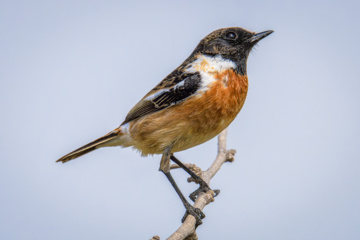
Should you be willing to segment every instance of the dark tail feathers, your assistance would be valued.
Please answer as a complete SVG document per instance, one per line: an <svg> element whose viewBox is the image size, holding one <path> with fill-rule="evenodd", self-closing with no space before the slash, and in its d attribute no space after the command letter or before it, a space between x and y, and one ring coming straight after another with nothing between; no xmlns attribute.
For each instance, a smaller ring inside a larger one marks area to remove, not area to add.
<svg viewBox="0 0 360 240"><path fill-rule="evenodd" d="M119 136L120 132L120 129L114 129L116 130L112 131L106 135L95 140L73 151L57 160L56 162L60 162L64 163L71 160L81 156L90 152L102 146L99 146L110 141Z"/></svg>

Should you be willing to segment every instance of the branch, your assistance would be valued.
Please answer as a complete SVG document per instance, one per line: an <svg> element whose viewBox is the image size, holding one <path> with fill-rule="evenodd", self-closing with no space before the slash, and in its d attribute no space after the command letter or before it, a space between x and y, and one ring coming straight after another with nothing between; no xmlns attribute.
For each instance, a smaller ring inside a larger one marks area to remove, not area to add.
<svg viewBox="0 0 360 240"><path fill-rule="evenodd" d="M214 176L220 169L223 163L228 162L234 161L235 150L226 150L227 129L218 135L218 153L216 158L209 168L205 171L203 171L194 164L184 164L192 170L206 182L210 187L210 181ZM195 230L196 220L192 215L188 215L188 216L183 223L167 240L181 240L185 239L188 240L196 240L197 238ZM214 191L209 191L206 193L200 193L198 197L193 205L196 208L203 210L206 205L214 201ZM175 165L171 165L170 169L175 169L180 166ZM194 181L191 177L187 181ZM160 239L157 235L155 239Z"/></svg>

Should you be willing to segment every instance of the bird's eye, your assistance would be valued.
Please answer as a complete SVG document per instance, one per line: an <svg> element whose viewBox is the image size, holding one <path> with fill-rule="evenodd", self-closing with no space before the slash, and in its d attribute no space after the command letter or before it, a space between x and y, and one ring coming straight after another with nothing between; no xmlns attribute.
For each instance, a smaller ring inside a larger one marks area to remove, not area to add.
<svg viewBox="0 0 360 240"><path fill-rule="evenodd" d="M226 36L228 39L232 39L232 40L236 39L237 36L236 33L232 32L228 32L226 35Z"/></svg>

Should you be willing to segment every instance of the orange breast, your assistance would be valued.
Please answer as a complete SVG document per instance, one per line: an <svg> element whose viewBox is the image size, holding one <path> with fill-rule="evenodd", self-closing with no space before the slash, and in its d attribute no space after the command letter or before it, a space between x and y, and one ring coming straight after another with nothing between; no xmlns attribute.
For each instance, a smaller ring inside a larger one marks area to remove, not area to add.
<svg viewBox="0 0 360 240"><path fill-rule="evenodd" d="M197 145L209 140L217 135L231 123L239 112L244 104L247 93L248 85L248 77L237 74L234 70L226 70L220 73L216 73L212 74L216 81L210 84L208 89L202 93L187 99L183 102L179 104L141 118L130 123L130 135L134 142L134 147L141 151L143 155L152 154L161 154L166 146L173 145L173 152L181 151Z"/></svg>

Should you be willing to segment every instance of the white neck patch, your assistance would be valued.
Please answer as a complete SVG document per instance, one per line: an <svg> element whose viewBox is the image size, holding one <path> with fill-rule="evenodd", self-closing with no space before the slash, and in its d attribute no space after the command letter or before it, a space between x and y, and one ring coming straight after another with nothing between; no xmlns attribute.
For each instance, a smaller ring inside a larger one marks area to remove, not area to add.
<svg viewBox="0 0 360 240"><path fill-rule="evenodd" d="M219 55L217 55L214 57L202 55L200 55L195 61L189 64L187 69L185 70L188 72L194 73L195 72L203 72L208 73L215 72L219 72L230 69L235 69L236 65L233 61L226 59Z"/></svg>
<svg viewBox="0 0 360 240"><path fill-rule="evenodd" d="M201 76L201 88L196 92L202 92L207 90L209 85L214 82L217 80L213 77L214 73L219 73L223 71L236 68L236 64L233 61L226 59L219 55L217 55L214 57L202 55L200 55L196 60L189 64L185 71L191 73L199 72ZM226 78L225 81L227 80Z"/></svg>

